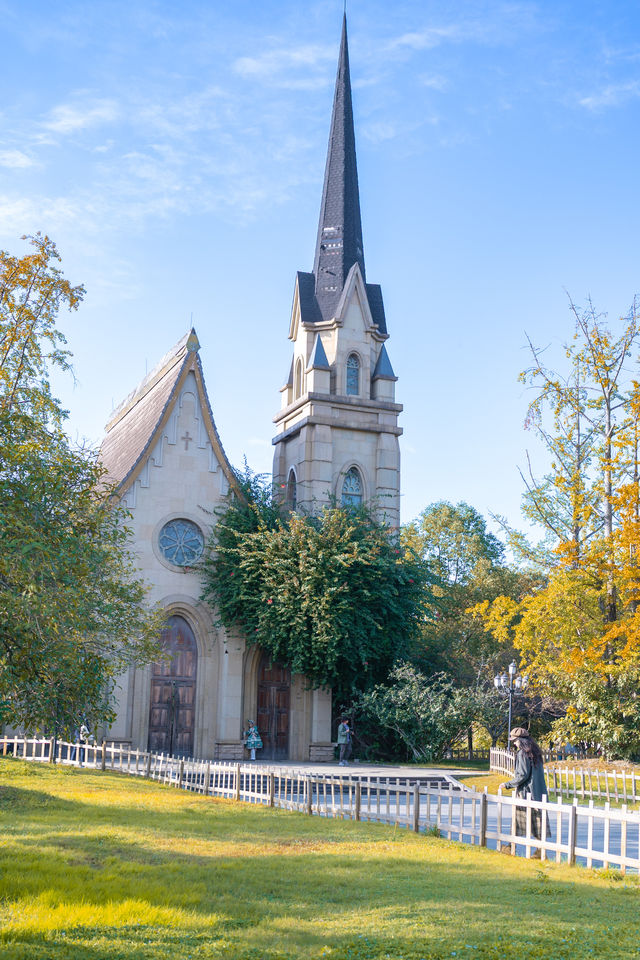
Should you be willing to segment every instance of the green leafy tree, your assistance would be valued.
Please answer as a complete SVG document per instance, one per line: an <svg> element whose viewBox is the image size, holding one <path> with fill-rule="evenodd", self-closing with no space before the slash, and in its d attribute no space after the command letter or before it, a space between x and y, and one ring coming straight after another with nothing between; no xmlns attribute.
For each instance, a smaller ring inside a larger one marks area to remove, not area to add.
<svg viewBox="0 0 640 960"><path fill-rule="evenodd" d="M146 662L156 657L160 618L145 607L146 590L130 553L126 515L103 482L103 472L94 453L71 446L62 429L67 415L51 392L49 377L52 366L69 370L69 354L56 323L60 307L78 308L84 289L71 286L55 265L60 256L48 237L30 237L34 252L20 258L0 251L0 576L0 683L1 721L56 733L75 725L82 713L96 722L113 718L109 693L115 679L130 662Z"/></svg>
<svg viewBox="0 0 640 960"><path fill-rule="evenodd" d="M410 663L401 663L391 672L388 683L378 685L361 697L360 709L364 715L383 726L392 730L404 744L410 756L416 760L434 761L442 758L448 750L470 726L478 712L474 689L457 687L450 678L440 672L428 678Z"/></svg>
<svg viewBox="0 0 640 960"><path fill-rule="evenodd" d="M332 687L336 704L348 703L357 690L363 690L387 675L396 659L405 654L428 610L430 577L426 563L401 546L396 537L364 509L330 508L313 517L283 511L264 484L249 476L242 484L243 496L235 498L218 520L203 568L204 597L216 605L226 628L242 632L250 644L256 644L297 673L305 676L311 687Z"/></svg>
<svg viewBox="0 0 640 960"><path fill-rule="evenodd" d="M497 597L506 595L518 601L543 581L538 573L506 565L504 545L487 527L486 521L476 509L464 502L456 504L440 501L427 507L416 520L403 529L403 541L427 561L438 578L434 588L435 616L423 623L419 642L411 661L425 673L444 671L458 686L473 689L478 707L476 720L486 728L494 745L504 732L506 721L505 703L495 690L492 680L516 655L511 641L487 633L474 611L479 604L487 605ZM516 703L521 721L529 721L538 700L518 696ZM467 747L473 750L473 738L471 728L467 736Z"/></svg>
<svg viewBox="0 0 640 960"><path fill-rule="evenodd" d="M504 557L504 547L498 538L487 530L486 522L480 513L467 503L453 504L441 501L428 506L414 522L403 528L401 541L410 549L424 558L437 578L434 588L435 616L423 623L419 646L413 658L416 664L427 670L446 670L460 683L476 685L491 681L495 672L513 657L513 648L488 636L472 610L476 605L506 594L518 598L529 593L534 582L540 583L538 575L507 566Z"/></svg>

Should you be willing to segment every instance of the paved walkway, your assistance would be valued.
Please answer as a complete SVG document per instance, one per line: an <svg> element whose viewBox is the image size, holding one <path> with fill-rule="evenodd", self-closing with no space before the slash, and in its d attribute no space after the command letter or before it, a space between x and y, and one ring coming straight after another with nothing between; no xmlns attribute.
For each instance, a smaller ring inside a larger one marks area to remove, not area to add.
<svg viewBox="0 0 640 960"><path fill-rule="evenodd" d="M243 766L253 766L257 768L291 770L300 774L323 776L339 776L397 778L424 781L447 777L454 777L488 773L486 769L435 765L431 766L380 764L351 761L346 767L340 766L338 762L328 763L260 761L243 761Z"/></svg>

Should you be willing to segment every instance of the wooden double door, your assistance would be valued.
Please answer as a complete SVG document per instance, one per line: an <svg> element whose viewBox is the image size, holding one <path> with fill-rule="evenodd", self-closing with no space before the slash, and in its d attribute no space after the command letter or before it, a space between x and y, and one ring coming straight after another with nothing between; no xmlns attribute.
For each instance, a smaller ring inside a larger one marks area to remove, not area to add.
<svg viewBox="0 0 640 960"><path fill-rule="evenodd" d="M260 752L260 759L271 760L285 760L289 758L289 737L291 682L290 670L282 665L272 663L267 655L263 655L260 663L258 677L258 702L256 722L263 742L263 748Z"/></svg>
<svg viewBox="0 0 640 960"><path fill-rule="evenodd" d="M171 658L154 664L152 669L148 749L153 752L163 752L175 756L193 757L194 753L195 703L197 666L197 646L195 636L188 622L181 616L171 616L162 637L163 646Z"/></svg>

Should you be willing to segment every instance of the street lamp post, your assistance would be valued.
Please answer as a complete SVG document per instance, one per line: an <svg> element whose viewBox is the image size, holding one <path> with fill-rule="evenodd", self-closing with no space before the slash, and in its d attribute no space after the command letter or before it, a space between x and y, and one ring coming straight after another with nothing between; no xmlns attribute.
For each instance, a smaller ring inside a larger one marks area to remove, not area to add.
<svg viewBox="0 0 640 960"><path fill-rule="evenodd" d="M508 715L507 738L507 750L509 746L509 734L511 730L512 720L512 710L513 692L526 688L527 684L527 677L518 675L517 663L513 661L509 664L508 673L497 674L494 678L494 686L498 692L508 697Z"/></svg>

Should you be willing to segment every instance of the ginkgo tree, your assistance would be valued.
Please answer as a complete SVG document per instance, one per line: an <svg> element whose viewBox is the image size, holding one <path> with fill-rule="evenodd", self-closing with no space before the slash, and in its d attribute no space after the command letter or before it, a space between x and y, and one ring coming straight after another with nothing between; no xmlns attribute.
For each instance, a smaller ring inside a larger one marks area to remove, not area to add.
<svg viewBox="0 0 640 960"><path fill-rule="evenodd" d="M511 544L546 570L547 584L519 602L504 596L476 607L488 630L504 642L514 643L520 652L521 666L538 686L564 698L567 714L554 726L559 736L600 746L607 754L628 756L640 753L640 614L640 551L639 450L640 388L634 376L637 365L640 330L635 302L615 334L590 302L583 311L571 304L576 333L566 348L566 369L560 373L545 366L542 352L531 346L533 363L521 377L536 393L528 409L527 426L535 431L549 453L550 469L538 480L531 469L525 483L524 512L529 519L542 526L546 536L542 545L531 549L522 539L512 535Z"/></svg>

